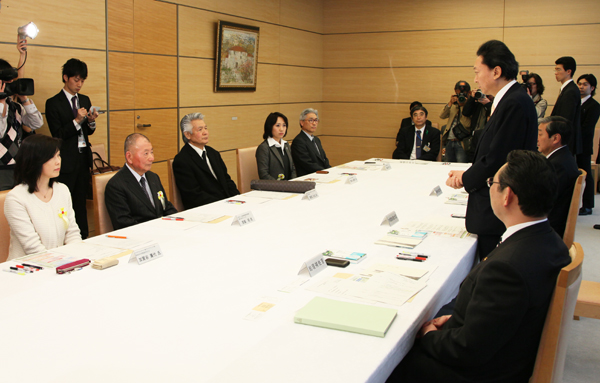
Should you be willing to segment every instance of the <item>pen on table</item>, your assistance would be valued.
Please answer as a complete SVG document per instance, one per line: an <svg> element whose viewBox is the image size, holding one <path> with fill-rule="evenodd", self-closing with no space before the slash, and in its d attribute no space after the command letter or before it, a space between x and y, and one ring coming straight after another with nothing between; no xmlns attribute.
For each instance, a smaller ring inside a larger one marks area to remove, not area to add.
<svg viewBox="0 0 600 383"><path fill-rule="evenodd" d="M228 200L225 202L230 203L238 203L243 204L247 201L235 200Z"/></svg>
<svg viewBox="0 0 600 383"><path fill-rule="evenodd" d="M10 269L11 270L13 270L19 272L29 273L33 273L33 271L26 270L24 269L20 269L16 267L11 266Z"/></svg>
<svg viewBox="0 0 600 383"><path fill-rule="evenodd" d="M417 253L410 252L406 251L401 251L400 255L415 256L424 258L428 258L428 255Z"/></svg>
<svg viewBox="0 0 600 383"><path fill-rule="evenodd" d="M426 258L416 257L401 255L400 254L396 256L397 259L404 260L408 260L413 261L422 262L426 260Z"/></svg>
<svg viewBox="0 0 600 383"><path fill-rule="evenodd" d="M184 221L184 218L178 217L163 217L162 220L179 221Z"/></svg>
<svg viewBox="0 0 600 383"><path fill-rule="evenodd" d="M107 237L112 238L123 239L127 239L127 237L125 236L108 235L107 235Z"/></svg>
<svg viewBox="0 0 600 383"><path fill-rule="evenodd" d="M340 173L343 175L357 175L357 173Z"/></svg>
<svg viewBox="0 0 600 383"><path fill-rule="evenodd" d="M18 269L33 273L35 271L37 271L37 269L32 268L21 265L16 265L15 267Z"/></svg>
<svg viewBox="0 0 600 383"><path fill-rule="evenodd" d="M13 273L20 275L26 275L24 274L26 273L17 271L10 269L3 269L3 271Z"/></svg>
<svg viewBox="0 0 600 383"><path fill-rule="evenodd" d="M23 267L24 266L35 268L39 270L43 270L43 267L38 266L30 264L22 263Z"/></svg>

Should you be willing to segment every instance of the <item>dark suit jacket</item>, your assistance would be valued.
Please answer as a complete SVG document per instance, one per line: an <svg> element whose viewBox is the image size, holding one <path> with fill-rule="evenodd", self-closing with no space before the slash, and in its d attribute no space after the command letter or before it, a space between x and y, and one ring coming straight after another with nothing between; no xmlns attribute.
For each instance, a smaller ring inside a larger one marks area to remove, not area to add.
<svg viewBox="0 0 600 383"><path fill-rule="evenodd" d="M217 176L217 180L210 171L207 164L188 143L181 150L174 158L173 169L177 186L180 192L184 208L188 209L207 204L237 195L239 191L227 172L227 168L221 157L219 152L209 146L205 146L206 152L212 168Z"/></svg>
<svg viewBox="0 0 600 383"><path fill-rule="evenodd" d="M440 330L429 332L420 339L402 362L401 367L408 376L400 382L432 382L527 383L531 376L544 323L559 271L571 261L566 246L546 221L525 228L513 234L489 254L488 258L474 267L461 285L452 316Z"/></svg>
<svg viewBox="0 0 600 383"><path fill-rule="evenodd" d="M508 153L514 149L537 150L537 114L532 100L517 82L510 87L497 106L494 112L490 117L478 141L473 164L463 175L464 188L469 194L466 219L466 229L472 233L486 235L501 235L505 230L505 226L493 213L490 202L489 191L486 182L487 178L493 177L499 168L505 164Z"/></svg>
<svg viewBox="0 0 600 383"><path fill-rule="evenodd" d="M105 204L115 230L123 228L164 216L177 213L177 211L174 207L167 199L165 190L162 185L159 176L150 171L146 172L145 176L151 191L155 206L153 206L141 186L136 179L127 166L123 166L108 182L105 189ZM164 196L165 207L164 209L158 197L158 192L162 192Z"/></svg>
<svg viewBox="0 0 600 383"><path fill-rule="evenodd" d="M593 144L596 125L600 116L600 104L592 97L591 97L581 105L581 116L582 154L593 155Z"/></svg>
<svg viewBox="0 0 600 383"><path fill-rule="evenodd" d="M580 120L581 118L581 98L579 88L572 80L562 91L559 95L552 111L551 116L561 116L572 122L573 126L573 130L568 145L573 155L582 153L582 141Z"/></svg>
<svg viewBox="0 0 600 383"><path fill-rule="evenodd" d="M556 151L549 157L549 161L552 165L558 177L557 199L553 208L548 217L551 225L561 238L564 234L567 219L575 183L580 173L574 157L567 147L563 147Z"/></svg>
<svg viewBox="0 0 600 383"><path fill-rule="evenodd" d="M422 140L420 160L436 161L440 148L440 140L441 134L439 130L426 124ZM394 151L392 157L394 159L410 159L414 144L416 131L415 125L409 125L401 128L398 134L398 146ZM425 148L429 148L429 150L425 150Z"/></svg>
<svg viewBox="0 0 600 383"><path fill-rule="evenodd" d="M281 149L274 146L269 147L268 141L264 140L257 148L255 156L257 161L257 165L259 177L261 179L277 180L279 174L286 174L283 157L281 151ZM296 172L289 144L286 142L284 149L286 154L285 154L290 163L291 171L290 177L285 180L296 178Z"/></svg>
<svg viewBox="0 0 600 383"><path fill-rule="evenodd" d="M402 119L399 131L398 132L396 137L396 141L397 143L400 139L402 128L407 127L414 126L411 116L406 118ZM428 120L426 120L426 127L431 127L431 122Z"/></svg>
<svg viewBox="0 0 600 383"><path fill-rule="evenodd" d="M62 139L61 152L62 162L61 173L69 173L75 170L74 162L79 158L78 139L79 134L73 122L74 118L71 102L62 89L58 94L47 100L45 112L48 125L52 136ZM81 129L87 145L85 158L87 162L85 166L89 168L92 167L92 161L90 145L88 137L96 131L90 128L87 119L81 124ZM80 107L84 108L89 111L92 105L89 97L78 93Z"/></svg>
<svg viewBox="0 0 600 383"><path fill-rule="evenodd" d="M300 177L321 170L326 169L330 167L329 161L318 137L314 136L312 143L304 131L301 131L294 139L292 143L292 155L298 177ZM315 146L315 142L319 150Z"/></svg>

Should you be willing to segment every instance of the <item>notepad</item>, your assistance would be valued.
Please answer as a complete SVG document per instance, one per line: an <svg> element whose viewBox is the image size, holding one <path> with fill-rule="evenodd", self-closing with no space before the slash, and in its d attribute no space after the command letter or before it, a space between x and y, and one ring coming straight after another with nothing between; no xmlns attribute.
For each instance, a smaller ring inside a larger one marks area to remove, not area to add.
<svg viewBox="0 0 600 383"><path fill-rule="evenodd" d="M386 333L397 314L397 310L393 309L340 301L320 297L316 297L297 312L294 318L295 323L303 324L375 336L384 337Z"/></svg>

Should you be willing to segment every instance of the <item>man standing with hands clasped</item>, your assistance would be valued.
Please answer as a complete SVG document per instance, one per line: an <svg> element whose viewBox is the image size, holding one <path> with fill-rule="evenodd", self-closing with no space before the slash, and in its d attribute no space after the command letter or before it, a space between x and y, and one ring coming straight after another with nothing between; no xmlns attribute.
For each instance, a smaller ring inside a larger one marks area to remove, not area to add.
<svg viewBox="0 0 600 383"><path fill-rule="evenodd" d="M486 180L494 175L506 161L508 153L514 149L537 150L537 114L533 102L526 92L516 81L518 70L518 63L512 53L503 42L496 40L489 40L478 49L474 69L476 82L483 93L494 96L490 117L479 139L472 167L465 171L452 170L446 182L448 186L458 189L464 187L469 194L466 216L466 227L469 232L478 235L477 247L479 258L483 259L496 247L505 228L504 224L494 215Z"/></svg>
<svg viewBox="0 0 600 383"><path fill-rule="evenodd" d="M61 148L62 168L57 181L65 184L69 189L72 197L72 201L77 223L81 232L82 240L88 237L88 231L86 201L86 193L90 178L90 170L92 166L92 156L88 136L94 134L96 127L97 110L90 110L92 105L89 97L79 93L87 77L87 65L82 61L72 58L63 65L62 76L64 87L58 94L46 101L46 116L50 131L53 137L60 138L62 142Z"/></svg>

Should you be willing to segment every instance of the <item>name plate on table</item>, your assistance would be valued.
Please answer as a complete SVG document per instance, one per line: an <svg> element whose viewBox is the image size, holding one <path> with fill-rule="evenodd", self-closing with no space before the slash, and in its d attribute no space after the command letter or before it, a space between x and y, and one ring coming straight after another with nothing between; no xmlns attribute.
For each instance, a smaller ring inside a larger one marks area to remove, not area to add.
<svg viewBox="0 0 600 383"><path fill-rule="evenodd" d="M438 184L432 191L429 196L434 196L438 197L443 193L440 186Z"/></svg>
<svg viewBox="0 0 600 383"><path fill-rule="evenodd" d="M397 223L399 222L399 220L395 211L392 211L392 212L386 215L383 220L380 226L387 225L392 226Z"/></svg>
<svg viewBox="0 0 600 383"><path fill-rule="evenodd" d="M392 169L391 164L386 162L383 163L382 171L388 171Z"/></svg>
<svg viewBox="0 0 600 383"><path fill-rule="evenodd" d="M358 182L358 179L356 175L352 175L348 177L346 181L346 184L354 184Z"/></svg>
<svg viewBox="0 0 600 383"><path fill-rule="evenodd" d="M318 193L316 189L312 189L304 193L304 195L303 199L311 200L315 199L319 197Z"/></svg>
<svg viewBox="0 0 600 383"><path fill-rule="evenodd" d="M148 262L163 256L163 253L158 243L152 243L154 244L137 249L132 253L131 257L136 259L138 264L140 265Z"/></svg>
<svg viewBox="0 0 600 383"><path fill-rule="evenodd" d="M307 261L303 263L302 267L298 273L300 274L307 270L311 278L312 277L327 267L327 265L321 252Z"/></svg>
<svg viewBox="0 0 600 383"><path fill-rule="evenodd" d="M235 216L232 225L239 224L239 226L242 226L255 222L256 220L253 215L252 212L246 212Z"/></svg>

